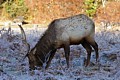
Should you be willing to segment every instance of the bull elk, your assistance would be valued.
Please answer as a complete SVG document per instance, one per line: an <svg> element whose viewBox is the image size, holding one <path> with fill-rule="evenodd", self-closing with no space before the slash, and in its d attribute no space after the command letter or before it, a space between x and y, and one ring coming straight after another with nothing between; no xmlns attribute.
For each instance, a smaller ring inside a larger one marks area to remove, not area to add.
<svg viewBox="0 0 120 80"><path fill-rule="evenodd" d="M39 40L35 46L30 50L30 47L26 40L26 36L24 31L22 27L19 24L19 28L20 27L24 37L24 41L25 41L28 47L28 52L26 56L27 58L28 56L29 64L29 68L32 70L36 69L36 65L38 67L44 66L47 69L50 64L50 63L54 56L57 49L62 48L64 48L65 55L67 66L68 68L69 66L69 59L70 49L70 45L75 45L82 44L82 46L86 49L87 53L87 60L85 64L85 66L88 66L90 62L90 60L92 48L93 47L95 51L96 55L96 62L98 59L99 55L98 51L98 47L97 43L96 43L94 38L95 32L95 27L94 23L90 18L83 14L78 14L80 15L77 15L65 18L56 19L51 22L48 27L48 28L43 35Z"/></svg>

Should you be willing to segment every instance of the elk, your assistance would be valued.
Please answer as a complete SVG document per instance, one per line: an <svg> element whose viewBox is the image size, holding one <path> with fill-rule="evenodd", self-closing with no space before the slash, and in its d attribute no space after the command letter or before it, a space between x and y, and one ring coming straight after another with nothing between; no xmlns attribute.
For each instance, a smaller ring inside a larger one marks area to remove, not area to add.
<svg viewBox="0 0 120 80"><path fill-rule="evenodd" d="M44 66L45 68L45 69L49 67L50 63L54 56L57 49L62 48L64 48L65 56L68 69L69 67L69 61L70 49L70 45L75 45L82 44L82 46L86 49L87 53L87 59L85 63L85 66L88 66L90 62L90 60L92 48L93 47L95 51L96 55L96 61L98 60L99 56L98 50L98 46L96 42L95 41L94 37L95 33L95 27L94 23L90 18L83 14L78 14L80 15L75 15L70 17L57 19L53 20L48 26L48 28L43 35L39 40L35 46L30 50L30 47L26 40L26 36L24 31L20 25L19 25L23 34L25 40L24 41L28 47L28 52L26 56L27 58L28 56L29 64L29 68L32 70L36 69L36 65L38 67Z"/></svg>

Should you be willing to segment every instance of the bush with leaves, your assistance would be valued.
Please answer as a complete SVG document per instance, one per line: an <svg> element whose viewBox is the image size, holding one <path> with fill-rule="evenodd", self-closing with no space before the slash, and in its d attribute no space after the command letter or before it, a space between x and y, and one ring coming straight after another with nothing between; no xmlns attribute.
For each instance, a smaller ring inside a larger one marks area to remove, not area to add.
<svg viewBox="0 0 120 80"><path fill-rule="evenodd" d="M8 0L3 3L4 11L2 12L4 12L3 16L5 16L9 18L14 18L18 16L24 16L26 19L28 15L28 9L24 2L24 0Z"/></svg>
<svg viewBox="0 0 120 80"><path fill-rule="evenodd" d="M88 16L93 17L96 13L97 9L100 5L101 4L101 0L85 0L84 3L85 11Z"/></svg>

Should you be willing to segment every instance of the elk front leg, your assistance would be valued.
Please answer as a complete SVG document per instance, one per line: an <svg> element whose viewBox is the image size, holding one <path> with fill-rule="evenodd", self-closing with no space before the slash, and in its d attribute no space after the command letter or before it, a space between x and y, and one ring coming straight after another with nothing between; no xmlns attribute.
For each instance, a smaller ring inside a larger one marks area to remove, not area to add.
<svg viewBox="0 0 120 80"><path fill-rule="evenodd" d="M50 64L52 59L53 59L53 58L55 54L56 50L57 49L53 50L50 52L50 56L48 61L47 63L46 70L48 68Z"/></svg>
<svg viewBox="0 0 120 80"><path fill-rule="evenodd" d="M68 69L69 67L69 59L70 49L69 44L65 45L64 44L64 48L65 56Z"/></svg>

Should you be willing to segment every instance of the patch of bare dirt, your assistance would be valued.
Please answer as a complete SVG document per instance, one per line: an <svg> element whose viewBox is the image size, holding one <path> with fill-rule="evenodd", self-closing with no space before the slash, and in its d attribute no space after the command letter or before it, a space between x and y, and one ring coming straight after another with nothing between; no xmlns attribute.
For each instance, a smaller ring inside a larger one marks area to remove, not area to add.
<svg viewBox="0 0 120 80"><path fill-rule="evenodd" d="M120 24L120 2L106 2L106 6L104 7L101 5L97 11L96 15L97 13L97 17L95 19L96 22L106 21L113 22L119 22Z"/></svg>
<svg viewBox="0 0 120 80"><path fill-rule="evenodd" d="M54 19L58 18L71 16L77 14L83 13L83 7L82 9L83 5L83 0L61 0L63 1L59 0L26 0L26 3L30 9L31 13L32 11L33 17L32 15L33 19L33 23L44 23L42 24L49 22L50 22Z"/></svg>

